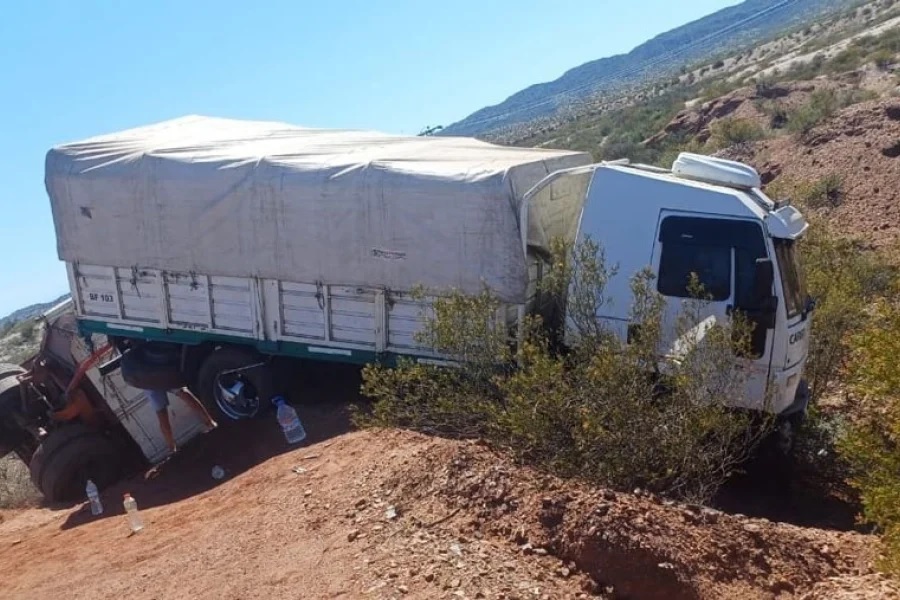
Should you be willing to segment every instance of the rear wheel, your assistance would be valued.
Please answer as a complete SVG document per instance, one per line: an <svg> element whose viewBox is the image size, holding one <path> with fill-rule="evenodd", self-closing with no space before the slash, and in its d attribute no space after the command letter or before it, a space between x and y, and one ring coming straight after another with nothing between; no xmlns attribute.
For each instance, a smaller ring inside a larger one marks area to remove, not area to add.
<svg viewBox="0 0 900 600"><path fill-rule="evenodd" d="M103 435L78 422L52 431L40 444L29 462L29 468L32 482L45 496L51 502L62 501L72 477L79 477L79 473L89 467L88 471L95 471L96 479L92 478L98 487L112 483L115 478L110 479L110 473L118 474L122 464L122 452L118 451L115 444ZM98 456L104 457L108 464L99 469L93 464ZM77 455L82 452L86 453L81 461ZM83 485L77 492L83 492ZM88 477L84 476L85 484Z"/></svg>
<svg viewBox="0 0 900 600"><path fill-rule="evenodd" d="M0 457L4 456L10 452L15 451L26 441L28 434L17 425L13 415L20 409L22 404L21 399L20 385L14 374L0 379Z"/></svg>
<svg viewBox="0 0 900 600"><path fill-rule="evenodd" d="M238 347L222 347L208 356L198 372L196 387L199 398L208 406L215 406L220 413L234 420L252 418L260 414L270 407L270 401L275 393L274 374L273 369L256 353Z"/></svg>
<svg viewBox="0 0 900 600"><path fill-rule="evenodd" d="M101 490L115 482L121 474L122 463L115 444L108 438L100 434L90 434L71 440L46 458L41 472L39 489L49 502L63 502L76 500L84 495L87 481L92 480Z"/></svg>

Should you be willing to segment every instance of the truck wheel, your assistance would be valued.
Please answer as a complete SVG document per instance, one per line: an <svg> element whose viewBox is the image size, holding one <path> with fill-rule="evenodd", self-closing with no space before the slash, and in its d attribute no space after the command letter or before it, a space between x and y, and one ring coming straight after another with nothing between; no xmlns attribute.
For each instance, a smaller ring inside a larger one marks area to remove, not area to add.
<svg viewBox="0 0 900 600"><path fill-rule="evenodd" d="M139 347L131 350L123 355L120 365L122 377L128 385L141 389L150 389L169 390L183 387L187 382L177 363L168 363L160 360L159 356L155 354L149 354Z"/></svg>
<svg viewBox="0 0 900 600"><path fill-rule="evenodd" d="M199 397L207 406L214 406L224 415L234 420L252 418L269 408L271 398L275 395L274 374L270 366L262 363L264 359L255 353L237 347L223 347L211 354L203 363L198 373L196 386ZM245 370L239 370L249 366L253 366Z"/></svg>
<svg viewBox="0 0 900 600"><path fill-rule="evenodd" d="M103 489L116 481L121 473L121 454L112 441L100 434L96 433L72 439L46 458L41 472L39 489L49 502L63 502L72 501L84 496L87 479L92 480L99 489Z"/></svg>
<svg viewBox="0 0 900 600"><path fill-rule="evenodd" d="M50 456L56 452L59 448L78 438L97 434L95 432L84 425L79 423L73 424L64 426L49 433L43 440L36 450L29 464L30 475L33 484L38 488L40 488L41 477L44 466Z"/></svg>
<svg viewBox="0 0 900 600"><path fill-rule="evenodd" d="M6 378L11 375L17 375L25 373L25 369L17 365L10 363L0 363L0 379Z"/></svg>
<svg viewBox="0 0 900 600"><path fill-rule="evenodd" d="M21 399L19 383L13 376L8 376L4 379L0 379L0 458L13 451L22 443L26 436L25 432L18 427L13 419L13 415L21 406Z"/></svg>

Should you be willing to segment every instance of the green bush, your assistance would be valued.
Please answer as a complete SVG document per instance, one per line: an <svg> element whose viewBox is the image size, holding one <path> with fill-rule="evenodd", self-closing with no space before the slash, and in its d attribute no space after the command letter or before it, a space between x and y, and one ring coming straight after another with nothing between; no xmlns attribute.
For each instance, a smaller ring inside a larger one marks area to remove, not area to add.
<svg viewBox="0 0 900 600"><path fill-rule="evenodd" d="M764 128L758 123L753 120L733 117L727 117L719 120L713 123L710 128L711 134L711 142L715 148L725 148L737 144L761 140L766 138L768 134Z"/></svg>
<svg viewBox="0 0 900 600"><path fill-rule="evenodd" d="M865 52L856 46L852 46L837 54L828 64L828 70L832 73L840 73L856 69L864 63L866 56Z"/></svg>
<svg viewBox="0 0 900 600"><path fill-rule="evenodd" d="M895 57L895 53L887 49L882 49L875 52L871 57L872 60L879 69L886 70L893 64Z"/></svg>
<svg viewBox="0 0 900 600"><path fill-rule="evenodd" d="M570 320L574 337L566 353L554 352L554 341L536 318L528 324L516 349L508 343L511 333L497 323L499 304L488 292L472 298L455 293L440 299L421 339L458 361L454 369L405 362L393 369L373 365L364 371L363 393L375 401L369 414L356 416L363 425L409 428L454 437L476 437L486 439L527 463L553 472L628 491L636 487L697 501L710 498L753 448L767 427L751 428L749 415L725 408L723 401L739 399L746 389L746 372L737 367L734 356L748 341L745 327L720 324L698 329L706 302L695 285L696 299L685 301L682 313L673 324L680 340L675 359L659 370L660 347L676 348L666 336L664 301L655 291L651 274L643 273L632 278L633 302L631 322L640 326L630 344L613 335L596 317L597 309L609 301L604 288L616 270L606 267L601 249L589 241L567 254L559 254L543 289L548 296L558 298L560 290L569 290Z"/></svg>
<svg viewBox="0 0 900 600"><path fill-rule="evenodd" d="M900 371L897 367L897 358L900 354L900 307L895 303L883 302L878 306L872 324L853 338L854 355L852 374L854 390L863 398L862 415L841 442L840 447L853 466L852 482L860 491L865 519L878 527L883 534L884 554L881 564L882 569L900 576Z"/></svg>
<svg viewBox="0 0 900 600"><path fill-rule="evenodd" d="M854 241L834 235L825 224L813 220L808 234L800 245L801 256L810 295L816 299L817 304L812 316L809 357L806 370L813 402L834 391L844 376L850 355L850 336L867 325L869 317L868 307L877 299L887 294L897 277L895 269L883 254L864 250Z"/></svg>
<svg viewBox="0 0 900 600"><path fill-rule="evenodd" d="M844 195L843 186L843 179L840 175L834 174L830 174L805 186L797 200L808 207L813 209L822 208L833 208L839 205Z"/></svg>
<svg viewBox="0 0 900 600"><path fill-rule="evenodd" d="M16 330L24 341L32 341L35 337L37 326L36 322L32 320L28 320L23 322L15 328Z"/></svg>
<svg viewBox="0 0 900 600"><path fill-rule="evenodd" d="M834 114L839 108L836 94L829 90L821 90L813 93L809 102L805 105L790 112L788 116L787 128L791 133L803 134L807 133Z"/></svg>
<svg viewBox="0 0 900 600"><path fill-rule="evenodd" d="M792 111L788 115L787 127L790 132L797 134L806 134L840 110L849 106L872 99L878 96L873 92L864 90L853 90L841 92L826 89L813 92L808 103Z"/></svg>

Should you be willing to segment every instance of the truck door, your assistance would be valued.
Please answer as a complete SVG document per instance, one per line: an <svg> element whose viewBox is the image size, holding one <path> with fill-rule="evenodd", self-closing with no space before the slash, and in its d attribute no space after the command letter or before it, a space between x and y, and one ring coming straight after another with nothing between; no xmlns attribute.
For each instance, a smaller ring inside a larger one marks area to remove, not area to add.
<svg viewBox="0 0 900 600"><path fill-rule="evenodd" d="M757 285L758 260L768 259L768 253L764 235L760 222L680 213L663 212L659 224L652 264L657 277L656 290L668 299L666 309L667 329L674 330L677 319L684 309L684 301L691 298L690 282L692 274L696 275L710 301L703 308L700 318L714 317L719 323L729 322L735 310L755 314L759 303ZM736 403L752 408L757 406L765 396L774 337L772 329L765 325L753 327L751 360L738 363L751 370L746 399L722 399L728 403ZM771 295L771 287L765 293Z"/></svg>

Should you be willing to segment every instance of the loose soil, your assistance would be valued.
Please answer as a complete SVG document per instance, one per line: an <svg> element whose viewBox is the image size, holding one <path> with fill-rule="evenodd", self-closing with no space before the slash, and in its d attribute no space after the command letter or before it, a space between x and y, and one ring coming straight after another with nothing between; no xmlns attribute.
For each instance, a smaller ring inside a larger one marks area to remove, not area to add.
<svg viewBox="0 0 900 600"><path fill-rule="evenodd" d="M93 518L85 506L43 508L4 513L0 528L0 568L4 599L47 598L424 598L636 598L643 599L891 597L898 589L871 571L876 538L858 533L806 528L673 503L643 493L625 494L564 482L520 466L479 443L451 441L400 431L349 431L345 404L301 408L310 438L298 447L288 449L271 419L225 426L192 442L166 464L103 492L105 514ZM137 498L146 526L139 534L130 534L120 501L126 489ZM216 463L225 469L226 477L218 482L209 473ZM839 596L848 589L876 595Z"/></svg>

